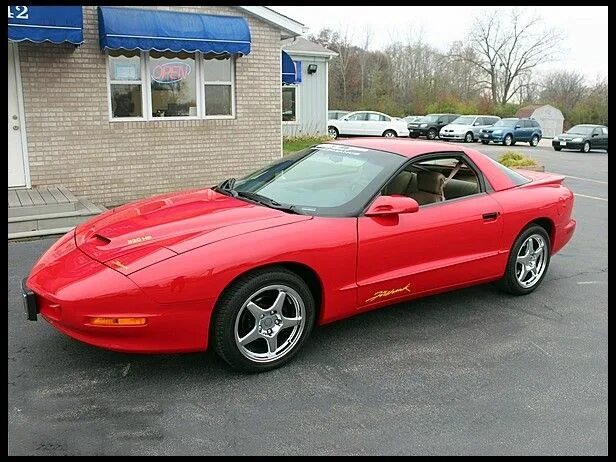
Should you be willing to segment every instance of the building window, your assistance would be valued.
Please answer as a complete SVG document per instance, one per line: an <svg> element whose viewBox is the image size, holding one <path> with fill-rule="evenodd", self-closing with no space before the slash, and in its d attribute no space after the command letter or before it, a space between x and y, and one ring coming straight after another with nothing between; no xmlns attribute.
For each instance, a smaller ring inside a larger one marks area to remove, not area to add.
<svg viewBox="0 0 616 462"><path fill-rule="evenodd" d="M141 63L141 56L139 52L109 51L109 72L111 113L113 118L119 118L134 117L139 118L143 117L143 94Z"/></svg>
<svg viewBox="0 0 616 462"><path fill-rule="evenodd" d="M108 57L110 120L140 119L145 120L160 120L164 118L234 118L235 81L234 76L234 58L229 56L219 59L205 57L199 53L144 52L108 51Z"/></svg>
<svg viewBox="0 0 616 462"><path fill-rule="evenodd" d="M298 100L297 95L297 91L298 87L294 86L282 86L282 122L297 122L297 104Z"/></svg>
<svg viewBox="0 0 616 462"><path fill-rule="evenodd" d="M153 118L162 117L197 117L196 59L194 54L182 53L157 52L151 51L149 55L149 67L148 72L150 83L151 114Z"/></svg>
<svg viewBox="0 0 616 462"><path fill-rule="evenodd" d="M203 65L204 95L205 103L205 116L233 116L233 62L229 57L222 59L210 58L203 58Z"/></svg>

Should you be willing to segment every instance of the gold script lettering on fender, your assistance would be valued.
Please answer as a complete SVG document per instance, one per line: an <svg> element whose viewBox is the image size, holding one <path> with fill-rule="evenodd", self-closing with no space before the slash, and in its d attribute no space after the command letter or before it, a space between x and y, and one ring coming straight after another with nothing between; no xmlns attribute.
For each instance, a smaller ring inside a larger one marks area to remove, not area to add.
<svg viewBox="0 0 616 462"><path fill-rule="evenodd" d="M139 243L142 242L147 241L152 239L152 237L151 235L147 235L145 236L139 237L131 239L129 239L127 243L130 245L131 244Z"/></svg>
<svg viewBox="0 0 616 462"><path fill-rule="evenodd" d="M371 302L382 298L389 297L393 295L401 293L406 292L410 293L410 283L405 286L400 288L387 290L383 290L375 292L373 296L367 299L365 302Z"/></svg>

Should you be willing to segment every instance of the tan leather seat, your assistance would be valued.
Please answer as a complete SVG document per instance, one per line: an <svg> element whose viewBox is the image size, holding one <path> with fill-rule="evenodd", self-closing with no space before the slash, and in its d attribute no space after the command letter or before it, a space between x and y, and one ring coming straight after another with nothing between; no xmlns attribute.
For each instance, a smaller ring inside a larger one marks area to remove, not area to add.
<svg viewBox="0 0 616 462"><path fill-rule="evenodd" d="M419 203L419 205L423 205L442 201L442 191L446 177L442 174L437 172L423 171L419 171L417 174L417 183L418 191L409 195Z"/></svg>
<svg viewBox="0 0 616 462"><path fill-rule="evenodd" d="M414 173L406 171L402 171L392 179L390 183L386 185L383 191L383 195L409 195L417 191L417 175Z"/></svg>

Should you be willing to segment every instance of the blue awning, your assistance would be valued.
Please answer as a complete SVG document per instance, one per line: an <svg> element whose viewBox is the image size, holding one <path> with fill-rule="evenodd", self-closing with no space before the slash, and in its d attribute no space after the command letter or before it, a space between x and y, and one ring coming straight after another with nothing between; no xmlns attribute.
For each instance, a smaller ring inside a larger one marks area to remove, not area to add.
<svg viewBox="0 0 616 462"><path fill-rule="evenodd" d="M37 43L44 42L60 43L67 42L78 45L83 43L83 17L82 6L8 6L8 40L15 42L28 41Z"/></svg>
<svg viewBox="0 0 616 462"><path fill-rule="evenodd" d="M196 52L222 54L235 54L246 55L250 53L251 43L250 31L245 18L236 16L224 16L129 8L107 7L98 7L100 43L102 49L148 50L182 52Z"/></svg>
<svg viewBox="0 0 616 462"><path fill-rule="evenodd" d="M281 54L282 84L294 84L296 80L296 70L295 65L291 57L284 51L282 51Z"/></svg>

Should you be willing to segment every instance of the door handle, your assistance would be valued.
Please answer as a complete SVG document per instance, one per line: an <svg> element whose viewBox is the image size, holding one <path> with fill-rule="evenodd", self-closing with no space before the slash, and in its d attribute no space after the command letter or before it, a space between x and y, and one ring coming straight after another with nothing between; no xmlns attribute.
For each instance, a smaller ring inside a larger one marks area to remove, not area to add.
<svg viewBox="0 0 616 462"><path fill-rule="evenodd" d="M489 212L491 213L486 213L482 215L483 220L486 221L493 221L497 219L499 215L499 212Z"/></svg>

